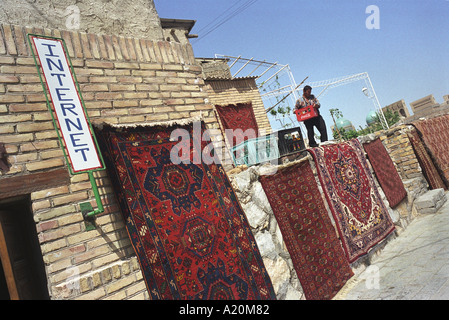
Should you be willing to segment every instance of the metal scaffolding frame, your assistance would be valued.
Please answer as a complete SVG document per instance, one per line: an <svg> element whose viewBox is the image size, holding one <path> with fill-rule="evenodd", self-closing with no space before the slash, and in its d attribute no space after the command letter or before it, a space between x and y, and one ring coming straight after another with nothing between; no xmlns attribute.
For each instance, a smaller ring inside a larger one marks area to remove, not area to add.
<svg viewBox="0 0 449 320"><path fill-rule="evenodd" d="M265 60L259 60L252 58L247 58L216 54L214 58L227 60L233 78L238 77L247 77L254 76L258 87L266 110L275 104L279 103L281 99L287 95L290 95L291 103L293 105L299 97L295 89L297 86L289 65L281 64L278 62L269 62ZM299 126L292 114L281 118L278 114L276 117L268 113L269 119L280 122L282 126L286 126L285 121L289 122L294 126ZM255 74L257 70L259 74Z"/></svg>
<svg viewBox="0 0 449 320"><path fill-rule="evenodd" d="M315 89L322 88L317 97L321 97L330 89L357 81L365 81L365 86L363 92L373 103L376 111L380 117L381 123L384 129L388 129L389 127L384 115L370 78L367 72L331 79L313 82L308 82L304 81L298 86L289 65L280 64L277 62L271 62L256 60L253 58L248 59L240 56L236 57L218 54L216 54L215 58L227 60L232 73L232 68L239 66L238 70L233 73L233 77L239 76L244 77L252 76L257 70L262 69L260 75L256 76L256 81L267 112L274 106L282 102L288 97L294 106L295 102L302 94L302 90L307 84ZM252 71L246 74L242 75L250 65L257 66ZM287 118L295 125L294 119L289 116ZM282 121L279 117L275 116L275 120L280 121L283 126ZM274 97L275 101L271 101Z"/></svg>
<svg viewBox="0 0 449 320"><path fill-rule="evenodd" d="M356 74L343 77L320 81L316 82L310 82L303 85L308 85L315 89L318 88L322 88L321 92L316 97L322 97L326 93L328 89L334 88L354 82L363 80L365 82L365 86L362 90L365 95L370 99L371 99L377 112L379 115L381 123L384 129L388 129L389 127L385 117L381 106L373 86L370 78L367 72Z"/></svg>

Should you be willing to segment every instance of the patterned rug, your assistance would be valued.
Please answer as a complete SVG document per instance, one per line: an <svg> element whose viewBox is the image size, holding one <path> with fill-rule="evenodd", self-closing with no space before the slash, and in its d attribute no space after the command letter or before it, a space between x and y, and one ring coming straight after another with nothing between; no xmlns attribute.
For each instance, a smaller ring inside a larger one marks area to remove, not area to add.
<svg viewBox="0 0 449 320"><path fill-rule="evenodd" d="M309 149L316 163L319 179L336 224L345 252L350 263L354 262L358 258L367 253L369 249L378 243L395 229L394 225L384 204L377 190L361 145L357 138L343 143L326 145Z"/></svg>
<svg viewBox="0 0 449 320"><path fill-rule="evenodd" d="M216 105L215 107L222 125L223 130L230 129L235 130L240 129L243 131L234 131L233 147L240 143L248 139L252 139L258 137L258 124L257 124L253 108L251 103L239 103L237 104L232 104L224 106ZM254 135L250 136L243 134L248 130L252 130L247 132Z"/></svg>
<svg viewBox="0 0 449 320"><path fill-rule="evenodd" d="M427 151L424 146L419 134L414 127L407 135L411 143L423 173L429 185L430 190L442 188L446 190L447 188L443 181Z"/></svg>
<svg viewBox="0 0 449 320"><path fill-rule="evenodd" d="M417 129L424 144L435 164L438 170L441 174L441 177L447 187L449 184L449 115L443 115L435 118L422 120L412 123Z"/></svg>
<svg viewBox="0 0 449 320"><path fill-rule="evenodd" d="M308 160L278 170L274 175L260 177L259 179L267 196L277 221L305 295L307 300L330 300L352 276L353 274L329 217Z"/></svg>
<svg viewBox="0 0 449 320"><path fill-rule="evenodd" d="M139 261L148 291L152 299L201 300L211 300L232 299L236 300L275 299L275 293L249 225L222 166L218 164L207 165L203 162L196 164L197 149L202 150L209 143L201 140L201 135L194 136L193 124L179 126L146 126L117 128L106 125L97 132L98 138L125 222L128 233ZM192 139L172 140L170 135L174 129L186 130ZM176 165L172 160L177 153L184 160L192 160L188 165L183 162ZM202 132L206 128L201 121Z"/></svg>
<svg viewBox="0 0 449 320"><path fill-rule="evenodd" d="M368 156L368 159L372 166L375 174L389 203L390 207L394 208L396 206L407 196L407 192L390 156L379 138L371 142L363 144L363 146Z"/></svg>

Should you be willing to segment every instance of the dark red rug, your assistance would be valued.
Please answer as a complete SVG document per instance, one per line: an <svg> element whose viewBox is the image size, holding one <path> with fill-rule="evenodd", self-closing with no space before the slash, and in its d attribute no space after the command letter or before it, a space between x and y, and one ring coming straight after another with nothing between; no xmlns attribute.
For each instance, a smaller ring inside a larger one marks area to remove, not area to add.
<svg viewBox="0 0 449 320"><path fill-rule="evenodd" d="M389 203L390 207L394 208L396 206L407 196L407 192L395 166L390 156L379 138L378 138L373 141L363 144L363 146L367 154L368 159L372 166L375 174L379 183L382 188Z"/></svg>
<svg viewBox="0 0 449 320"><path fill-rule="evenodd" d="M180 126L163 126L124 128L105 126L97 132L99 141L132 244L137 255L148 291L152 299L207 300L233 299L237 300L266 299L276 299L271 281L267 273L251 230L225 172L220 164L206 164L202 161L197 164L199 152L211 142L202 141L201 135L195 136L191 124ZM182 140L170 139L171 132L176 129L184 130L192 138ZM190 163L173 164L174 155L180 155L180 160L190 159ZM202 132L206 128L201 121Z"/></svg>
<svg viewBox="0 0 449 320"><path fill-rule="evenodd" d="M366 254L369 250L393 231L395 227L383 202L377 190L361 145L357 138L343 143L326 145L309 149L316 163L319 179L337 227L345 252L350 263L354 262L359 257Z"/></svg>
<svg viewBox="0 0 449 320"><path fill-rule="evenodd" d="M328 300L334 297L335 295L352 276L353 274L329 217L308 160L278 170L274 175L260 177L260 181L267 196L277 221L305 295L307 300Z"/></svg>
<svg viewBox="0 0 449 320"><path fill-rule="evenodd" d="M444 181L445 185L449 187L449 115L444 115L433 118L419 121L412 123L416 128L420 134L420 136L430 156L441 175L442 180Z"/></svg>
<svg viewBox="0 0 449 320"><path fill-rule="evenodd" d="M258 124L257 124L253 108L251 103L239 103L235 104L231 104L223 106L217 105L215 107L222 125L223 130L230 129L234 130L233 147L240 143L249 139L253 139L259 136L258 129Z"/></svg>
<svg viewBox="0 0 449 320"><path fill-rule="evenodd" d="M422 172L429 185L430 190L442 188L446 190L447 188L435 166L426 149L416 129L414 128L409 132L407 134L409 139L411 143L416 156L422 170Z"/></svg>

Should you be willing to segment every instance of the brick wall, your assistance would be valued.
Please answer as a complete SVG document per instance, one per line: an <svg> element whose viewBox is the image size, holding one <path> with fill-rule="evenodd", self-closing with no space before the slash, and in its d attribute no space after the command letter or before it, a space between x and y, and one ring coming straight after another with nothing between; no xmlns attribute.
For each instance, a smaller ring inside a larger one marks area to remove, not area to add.
<svg viewBox="0 0 449 320"><path fill-rule="evenodd" d="M419 178L423 175L418 161L415 155L413 148L407 135L409 128L408 126L401 126L385 131L381 131L380 138L385 146L397 168L399 174L403 180L407 180Z"/></svg>
<svg viewBox="0 0 449 320"><path fill-rule="evenodd" d="M268 119L262 99L254 78L238 78L234 79L228 79L218 80L206 79L206 86L209 96L210 103L214 105L224 105L251 102L254 110L256 121L260 131L264 132L267 134L271 133L271 126Z"/></svg>
<svg viewBox="0 0 449 320"><path fill-rule="evenodd" d="M0 184L8 184L8 178L28 175L58 168L67 168L47 106L38 75L25 34L30 33L61 37L65 40L88 113L90 120L118 123L150 122L181 119L202 114L208 127L220 137L219 126L211 105L204 103L207 96L200 66L196 64L191 46L177 43L123 37L24 27L4 24L0 28L0 143L5 143L10 170L0 174ZM148 298L141 272L126 232L106 171L99 171L94 174L105 210L96 220L97 230L86 232L79 204L89 200L96 209L96 205L87 174L71 176L69 184L31 191L32 209L47 274L49 291L51 299L143 299Z"/></svg>
<svg viewBox="0 0 449 320"><path fill-rule="evenodd" d="M216 105L224 105L251 102L254 110L255 118L259 128L259 132L263 135L272 133L271 127L263 103L262 99L254 78L219 79L212 79L210 78L205 80L206 88L209 98L209 103ZM223 149L222 158L222 162L225 164L224 167L227 171L233 168L231 157L227 149ZM225 137L226 144L229 148L230 144ZM215 115L218 119L218 114Z"/></svg>
<svg viewBox="0 0 449 320"><path fill-rule="evenodd" d="M393 211L396 211L400 217L400 224L404 227L413 219L415 214L413 204L417 198L428 190L427 182L417 159L410 141L407 135L411 127L406 125L401 125L388 130L379 131L370 136L366 136L361 139L367 139L380 138L391 158L403 182L408 194L407 198L400 203Z"/></svg>

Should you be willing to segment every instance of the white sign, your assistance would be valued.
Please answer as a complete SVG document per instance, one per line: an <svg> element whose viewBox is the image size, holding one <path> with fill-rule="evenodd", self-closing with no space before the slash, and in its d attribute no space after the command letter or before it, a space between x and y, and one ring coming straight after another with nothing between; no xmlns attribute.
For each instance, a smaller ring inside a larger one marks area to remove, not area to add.
<svg viewBox="0 0 449 320"><path fill-rule="evenodd" d="M73 171L76 172L87 171L103 167L102 166L85 112L64 50L62 40L54 39L40 38L36 36L31 36L40 63L59 126Z"/></svg>

